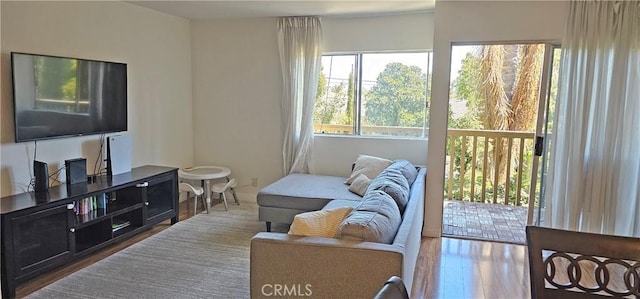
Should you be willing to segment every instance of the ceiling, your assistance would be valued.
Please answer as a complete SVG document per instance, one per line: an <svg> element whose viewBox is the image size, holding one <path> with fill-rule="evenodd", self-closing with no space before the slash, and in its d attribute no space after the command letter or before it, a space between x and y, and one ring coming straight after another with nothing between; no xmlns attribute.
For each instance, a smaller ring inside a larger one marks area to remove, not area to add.
<svg viewBox="0 0 640 299"><path fill-rule="evenodd" d="M379 1L342 1L338 0L326 1L313 0L297 1L268 0L254 1L231 0L229 1L127 1L127 2L172 15L194 20L209 20L233 18L249 18L295 16L355 17L360 16L370 16L402 13L420 11L433 10L436 0L408 1L399 0Z"/></svg>

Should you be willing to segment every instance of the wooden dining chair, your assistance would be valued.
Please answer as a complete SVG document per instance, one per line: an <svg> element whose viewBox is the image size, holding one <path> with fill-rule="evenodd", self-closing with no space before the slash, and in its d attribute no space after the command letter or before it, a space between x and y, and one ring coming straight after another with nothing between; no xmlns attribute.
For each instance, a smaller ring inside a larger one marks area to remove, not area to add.
<svg viewBox="0 0 640 299"><path fill-rule="evenodd" d="M640 238L625 237L554 229L532 226L527 226L526 230L530 272L531 292L532 298L600 298L607 297L640 298Z"/></svg>

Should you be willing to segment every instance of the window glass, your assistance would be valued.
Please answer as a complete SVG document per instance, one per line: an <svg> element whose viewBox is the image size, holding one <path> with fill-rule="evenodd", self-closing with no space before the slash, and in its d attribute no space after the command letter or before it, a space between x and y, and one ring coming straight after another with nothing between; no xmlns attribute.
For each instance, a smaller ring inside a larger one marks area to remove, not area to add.
<svg viewBox="0 0 640 299"><path fill-rule="evenodd" d="M427 53L382 53L378 54L362 54L362 100L361 135L368 135L410 136L420 137L425 135L426 107L428 91L427 84L428 78L427 74L429 59Z"/></svg>
<svg viewBox="0 0 640 299"><path fill-rule="evenodd" d="M314 106L314 133L345 134L354 134L354 110L356 55L332 55L332 56L322 56L322 67L319 79L317 96Z"/></svg>
<svg viewBox="0 0 640 299"><path fill-rule="evenodd" d="M326 55L322 57L322 70L319 78L318 91L314 109L314 133L321 134L415 137L423 137L427 136L428 104L430 94L431 66L432 57L431 52L413 52L411 53L363 53L343 55Z"/></svg>

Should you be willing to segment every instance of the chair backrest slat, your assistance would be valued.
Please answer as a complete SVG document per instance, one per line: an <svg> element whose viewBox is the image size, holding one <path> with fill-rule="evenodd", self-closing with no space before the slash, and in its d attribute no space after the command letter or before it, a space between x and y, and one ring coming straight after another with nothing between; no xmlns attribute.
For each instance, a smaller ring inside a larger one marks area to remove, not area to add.
<svg viewBox="0 0 640 299"><path fill-rule="evenodd" d="M587 298L620 297L636 298L640 296L640 238L625 237L554 229L532 226L528 226L526 230L530 269L531 287L532 298Z"/></svg>

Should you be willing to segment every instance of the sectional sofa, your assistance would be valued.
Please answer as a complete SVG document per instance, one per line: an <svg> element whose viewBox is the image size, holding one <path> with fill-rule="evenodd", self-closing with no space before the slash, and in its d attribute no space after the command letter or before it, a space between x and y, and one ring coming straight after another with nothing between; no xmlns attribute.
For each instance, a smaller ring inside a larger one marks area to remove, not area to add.
<svg viewBox="0 0 640 299"><path fill-rule="evenodd" d="M372 298L393 274L402 278L410 293L413 281L414 271L421 241L421 231L423 223L426 168L418 168L403 160L395 162L372 180L362 197L349 191L344 177L333 177L297 174L286 177L261 191L257 199L261 209L261 220L287 223L292 221L296 213L312 210L332 210L350 205L353 209L342 221L334 237L312 237L273 232L260 232L251 239L250 267L251 298L264 298L276 295L295 296L311 296L315 298ZM290 186L289 191L280 188L286 185ZM397 192L406 188L406 192Z"/></svg>

